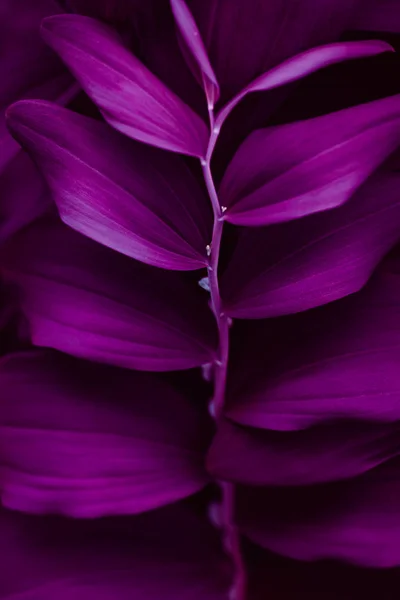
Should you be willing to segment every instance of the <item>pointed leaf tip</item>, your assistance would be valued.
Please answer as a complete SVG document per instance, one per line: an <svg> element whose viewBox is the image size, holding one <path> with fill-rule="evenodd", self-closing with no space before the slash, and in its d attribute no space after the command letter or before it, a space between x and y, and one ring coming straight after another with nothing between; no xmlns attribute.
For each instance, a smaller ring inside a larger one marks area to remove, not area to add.
<svg viewBox="0 0 400 600"><path fill-rule="evenodd" d="M146 143L176 152L200 157L204 155L208 136L206 125L201 118L142 64L124 45L116 33L106 25L94 19L77 15L60 15L47 18L42 22L42 37L60 56L78 80L86 92L97 105L105 118L112 126L128 136Z"/></svg>
<svg viewBox="0 0 400 600"><path fill-rule="evenodd" d="M276 488L271 487L265 488L256 487L239 489L237 500L237 513L238 523L243 533L256 543L271 551L300 561L339 560L362 567L387 568L400 566L400 550L398 541L400 533L400 513L398 501L400 490L400 462L398 457L357 478L346 481L310 487Z"/></svg>
<svg viewBox="0 0 400 600"><path fill-rule="evenodd" d="M30 329L31 338L34 345L53 348L78 357L127 368L151 371L166 371L192 368L214 360L215 326L205 298L195 284L191 285L183 280L178 273L156 269L129 259L98 244L50 217L36 222L16 235L10 242L1 248L1 258L4 276L16 286Z"/></svg>
<svg viewBox="0 0 400 600"><path fill-rule="evenodd" d="M358 476L399 455L400 451L398 443L400 428L398 424L380 425L373 423L329 423L296 432L285 433L238 425L226 419L221 422L208 453L207 467L212 476L218 479L231 481L240 484L260 486L293 486L311 485L342 480ZM301 399L298 403L301 408Z"/></svg>
<svg viewBox="0 0 400 600"><path fill-rule="evenodd" d="M249 93L260 91L265 91L291 83L307 76L314 72L340 62L368 57L385 52L394 52L394 48L388 43L378 40L352 42L341 42L315 47L286 60L277 66L261 75L249 84L230 101L220 112L216 121L220 127L234 107Z"/></svg>
<svg viewBox="0 0 400 600"><path fill-rule="evenodd" d="M219 98L220 92L216 76L210 63L204 43L196 23L187 5L184 0L170 0L172 11L179 31L186 46L186 50L184 54L187 59L189 66L200 81L205 91L208 103L209 109L212 109Z"/></svg>
<svg viewBox="0 0 400 600"><path fill-rule="evenodd" d="M346 427L346 422L368 422L378 430L385 423L397 423L400 419L400 380L398 374L398 366L400 359L400 331L398 325L400 298L400 256L395 252L382 262L366 286L359 292L332 304L286 318L246 324L246 337L241 339L241 356L233 367L228 396L228 417L240 424L259 428L286 432L314 427L324 423L341 423Z"/></svg>
<svg viewBox="0 0 400 600"><path fill-rule="evenodd" d="M376 266L383 257L400 239L400 174L381 171L366 181L348 202L334 210L308 216L303 219L279 224L269 227L267 232L263 227L247 230L241 235L233 256L222 278L221 290L226 312L231 317L250 319L261 319L301 312L340 299L361 289L368 280Z"/></svg>
<svg viewBox="0 0 400 600"><path fill-rule="evenodd" d="M202 464L202 455L208 440L205 417L183 396L157 376L77 360L59 353L38 350L4 357L0 361L0 381L2 392L0 411L0 427L2 442L0 452L1 471L0 490L4 505L12 509L32 513L56 513L76 517L90 518L121 514L136 514L174 502L195 493L208 482Z"/></svg>
<svg viewBox="0 0 400 600"><path fill-rule="evenodd" d="M253 132L240 147L227 169L219 191L220 200L229 207L224 218L237 225L258 226L287 221L339 206L348 200L356 190L383 161L400 145L400 95L391 97L353 107L315 118L280 126L263 129Z"/></svg>
<svg viewBox="0 0 400 600"><path fill-rule="evenodd" d="M130 140L106 125L50 103L38 101L22 101L9 108L7 116L9 126L17 140L26 148L40 168L49 186L64 222L84 234L126 255L151 265L174 270L192 270L204 267L207 262L205 247L211 234L212 220L209 205L196 179L180 157L147 147Z"/></svg>

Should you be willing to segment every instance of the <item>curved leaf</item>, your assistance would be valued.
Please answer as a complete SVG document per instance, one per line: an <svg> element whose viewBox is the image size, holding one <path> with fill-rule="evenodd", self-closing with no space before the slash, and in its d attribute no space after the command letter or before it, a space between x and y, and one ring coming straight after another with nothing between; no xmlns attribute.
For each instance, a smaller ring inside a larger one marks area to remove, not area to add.
<svg viewBox="0 0 400 600"><path fill-rule="evenodd" d="M208 482L203 467L203 455L208 439L206 422L190 402L161 380L147 374L86 363L48 350L8 356L0 360L0 382L2 393L0 412L1 447L0 452L0 488L3 505L9 508L34 513L58 513L76 517L98 517L110 514L135 514L167 504L195 493Z"/></svg>
<svg viewBox="0 0 400 600"><path fill-rule="evenodd" d="M45 102L29 101L16 103L8 110L8 123L14 135L38 163L48 183L63 220L73 228L103 244L143 262L164 268L186 270L202 268L207 263L206 246L211 238L212 220L209 205L195 178L180 158L139 144L126 138L106 125Z"/></svg>
<svg viewBox="0 0 400 600"><path fill-rule="evenodd" d="M285 486L308 485L345 479L359 475L400 454L399 436L400 428L398 424L386 426L361 423L352 423L328 424L297 432L286 433L245 428L224 420L219 426L209 451L207 463L208 470L215 479L227 480L242 484L262 486Z"/></svg>
<svg viewBox="0 0 400 600"><path fill-rule="evenodd" d="M345 203L367 178L400 144L400 94L305 121L259 130L251 134L238 150L224 176L219 193L221 204L227 207L224 217L227 221L241 225L256 226L292 220L309 214L326 210Z"/></svg>
<svg viewBox="0 0 400 600"><path fill-rule="evenodd" d="M98 106L106 120L114 127L128 136L146 143L177 152L197 156L203 156L207 142L207 129L202 119L186 105L141 63L138 59L125 48L117 35L107 26L91 18L75 15L62 15L45 19L41 28L45 41L56 51L71 70L87 93Z"/></svg>
<svg viewBox="0 0 400 600"><path fill-rule="evenodd" d="M244 533L257 543L277 553L299 560L339 559L366 567L386 568L400 566L400 550L398 541L400 533L400 512L398 502L400 487L399 459L355 479L343 482L312 487L276 488L246 488L239 493L238 520Z"/></svg>
<svg viewBox="0 0 400 600"><path fill-rule="evenodd" d="M166 600L226 600L230 579L230 569L219 542L218 534L205 519L183 502L141 515L81 520L47 516L37 518L5 510L0 510L0 548L3 556L0 583L2 600L19 597L31 600L131 600L158 600L162 597Z"/></svg>
<svg viewBox="0 0 400 600"><path fill-rule="evenodd" d="M275 322L270 326L266 323L247 328L246 339L241 340L242 356L234 368L229 394L229 417L240 423L257 427L287 431L305 428L320 422L353 419L385 423L400 421L400 381L398 375L398 366L400 358L400 261L397 255L383 263L378 272L361 292L344 300L308 313Z"/></svg>
<svg viewBox="0 0 400 600"><path fill-rule="evenodd" d="M3 249L1 259L8 278L16 283L24 311L30 325L32 340L35 345L51 347L76 356L129 368L144 370L164 371L189 368L209 362L214 353L215 333L212 315L195 285L191 288L176 274L153 269L111 251L82 236L58 222L43 220L22 231Z"/></svg>
<svg viewBox="0 0 400 600"><path fill-rule="evenodd" d="M195 21L184 0L170 0L172 9L177 26L186 46L191 59L188 60L189 64L193 66L194 73L199 76L205 91L209 108L213 108L218 99L220 94L219 87L216 77L209 60L206 49Z"/></svg>
<svg viewBox="0 0 400 600"><path fill-rule="evenodd" d="M286 60L277 66L261 75L239 92L220 112L216 120L216 126L220 128L234 107L249 93L270 90L298 80L318 70L343 61L358 59L394 50L388 43L377 40L368 40L356 42L341 42L313 48Z"/></svg>
<svg viewBox="0 0 400 600"><path fill-rule="evenodd" d="M20 146L11 136L6 126L5 112L0 118L0 244L21 228L47 212L51 205L44 181L34 164L22 150ZM71 82L70 74L66 73L45 82L40 86L29 90L28 96L44 97L62 105L68 104L74 97L78 91L77 84Z"/></svg>
<svg viewBox="0 0 400 600"><path fill-rule="evenodd" d="M46 82L58 77L62 73L67 73L58 57L46 46L40 36L39 30L42 19L62 12L58 0L19 0L17 8L14 0L2 0L2 17L0 23L0 37L2 41L1 49L0 76L2 83L0 90L0 106L3 110L8 104L19 98L28 97L32 90Z"/></svg>
<svg viewBox="0 0 400 600"><path fill-rule="evenodd" d="M261 228L248 230L242 236L222 280L222 292L226 311L231 317L257 319L299 312L336 300L359 290L367 281L376 265L384 255L400 238L400 176L395 173L379 173L372 179L368 180L346 204L334 210L265 229Z"/></svg>
<svg viewBox="0 0 400 600"><path fill-rule="evenodd" d="M0 76L2 83L0 91L0 173L7 163L15 157L19 149L18 144L9 136L4 123L4 111L9 104L19 99L26 98L47 98L63 104L72 98L77 91L73 84L72 78L56 55L44 44L39 32L40 24L43 18L60 12L59 3L55 0L38 0L33 3L29 0L19 0L18 10L15 10L15 3L11 0L4 0L2 4L2 18L0 24L0 37L2 41L0 53ZM21 12L25 16L21 20Z"/></svg>
<svg viewBox="0 0 400 600"><path fill-rule="evenodd" d="M321 3L314 0L284 0L234 0L187 0L190 9L197 23L222 89L224 98L233 96L260 74L279 64L286 59L314 46L336 41L347 28L355 9L364 0L325 0Z"/></svg>
<svg viewBox="0 0 400 600"><path fill-rule="evenodd" d="M0 243L31 221L46 212L49 207L45 193L45 185L34 166L8 131L5 122L5 109L11 103L22 98L45 98L61 104L66 104L76 95L78 88L72 77L57 56L44 44L39 32L41 19L46 16L60 12L60 4L55 0L19 0L18 5L12 0L3 0L0 22L0 78L1 82L0 93Z"/></svg>

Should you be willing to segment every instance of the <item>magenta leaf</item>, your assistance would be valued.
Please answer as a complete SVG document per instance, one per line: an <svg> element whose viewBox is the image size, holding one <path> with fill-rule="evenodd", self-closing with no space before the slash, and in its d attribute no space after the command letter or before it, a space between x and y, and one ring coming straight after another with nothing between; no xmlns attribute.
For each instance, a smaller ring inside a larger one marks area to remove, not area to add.
<svg viewBox="0 0 400 600"><path fill-rule="evenodd" d="M400 531L400 512L398 501L400 490L400 463L398 458L353 480L311 487L275 488L245 488L239 492L238 520L244 533L257 543L274 552L299 560L339 559L362 566L384 568L400 566L400 550L398 542Z"/></svg>
<svg viewBox="0 0 400 600"><path fill-rule="evenodd" d="M2 393L0 412L1 447L0 452L0 488L3 505L9 508L35 513L58 513L75 517L96 517L115 514L134 514L161 506L193 494L208 482L203 469L203 454L208 436L204 421L194 405L164 382L147 374L86 363L49 351L34 351L3 358L0 362L0 378Z"/></svg>
<svg viewBox="0 0 400 600"><path fill-rule="evenodd" d="M140 600L189 600L226 600L229 587L229 566L219 543L218 535L204 517L199 515L183 502L141 515L80 520L50 516L38 518L5 510L0 510L0 538L3 557L0 578L1 595L4 600L18 596L32 600Z"/></svg>
<svg viewBox="0 0 400 600"><path fill-rule="evenodd" d="M400 454L400 448L398 442L400 431L399 425L383 425L356 423L327 424L301 431L286 433L245 428L225 420L220 424L208 454L208 470L214 478L249 485L287 486L308 485L350 478L359 475Z"/></svg>
<svg viewBox="0 0 400 600"><path fill-rule="evenodd" d="M51 205L46 189L44 180L33 163L23 151L17 141L12 138L6 126L5 113L0 116L0 242L2 242L24 226L45 213ZM50 99L60 105L64 105L74 98L78 90L77 84L72 83L68 72L47 81L41 85L29 90L27 95Z"/></svg>
<svg viewBox="0 0 400 600"><path fill-rule="evenodd" d="M337 421L341 419L353 419L382 423L400 421L400 383L398 375L398 365L400 358L400 336L398 324L400 300L400 260L397 254L393 259L387 260L362 291L337 303L281 321L258 323L247 327L246 336L241 341L243 354L234 368L230 390L228 416L239 423L257 427L287 431L305 428L326 421Z"/></svg>
<svg viewBox="0 0 400 600"><path fill-rule="evenodd" d="M12 137L7 129L4 114L0 121L0 242L4 241L20 229L49 210L51 204L44 180L36 167L19 145ZM77 92L77 84L71 83L70 76L66 73L30 91L28 95L51 99L59 104L64 105L74 98Z"/></svg>
<svg viewBox="0 0 400 600"><path fill-rule="evenodd" d="M73 81L68 73L64 73L51 79L44 84L35 87L28 90L24 95L29 98L33 97L42 98L53 101L61 105L66 105L76 96L79 89L78 84ZM0 110L0 175L14 158L15 158L20 150L19 144L11 137L6 125L6 111L3 106ZM12 97L12 102L16 99Z"/></svg>
<svg viewBox="0 0 400 600"><path fill-rule="evenodd" d="M1 258L7 277L17 285L24 311L30 326L32 340L35 345L50 347L80 357L124 367L145 370L164 371L191 368L212 360L215 339L213 319L199 288L185 283L178 274L152 268L136 262L99 245L57 222L43 220L22 231L3 250Z"/></svg>
<svg viewBox="0 0 400 600"><path fill-rule="evenodd" d="M356 42L342 42L313 48L307 51L287 60L259 77L252 82L247 87L247 92L263 91L286 84L306 76L322 68L348 60L353 60L378 54L383 52L394 51L392 47L387 42L376 40L367 40Z"/></svg>
<svg viewBox="0 0 400 600"><path fill-rule="evenodd" d="M225 97L232 97L259 75L300 52L319 45L336 41L348 27L356 6L360 4L360 0L325 0L321 3L314 0L286 0L233 0L186 0L199 28Z"/></svg>
<svg viewBox="0 0 400 600"><path fill-rule="evenodd" d="M3 0L0 27L1 50L0 71L1 86L0 93L0 244L16 231L46 211L49 205L45 200L45 186L43 180L15 140L10 136L5 123L5 111L9 104L23 98L41 98L51 100L59 104L66 104L76 95L79 88L60 60L44 43L40 36L40 23L43 18L60 11L60 5L54 0L19 0L17 9L14 0Z"/></svg>
<svg viewBox="0 0 400 600"><path fill-rule="evenodd" d="M15 157L19 150L19 145L9 136L4 123L4 111L9 104L21 98L45 98L62 104L67 102L77 91L73 85L72 78L56 55L46 46L40 36L39 30L41 21L45 17L59 12L60 8L56 0L39 0L33 3L29 0L19 0L19 8L25 17L21 19L21 12L16 11L12 0L3 0L3 13L0 25L0 37L2 41L0 68L0 77L2 82L0 93L0 171Z"/></svg>
<svg viewBox="0 0 400 600"><path fill-rule="evenodd" d="M220 94L218 82L209 60L200 32L194 19L184 0L170 0L173 13L178 29L183 39L191 59L187 60L194 72L199 78L205 91L209 108L213 108L218 99Z"/></svg>
<svg viewBox="0 0 400 600"><path fill-rule="evenodd" d="M105 124L87 118L45 102L28 101L15 104L8 111L8 123L14 135L35 159L47 181L64 222L87 236L128 256L149 264L169 269L188 270L204 267L207 263L206 246L211 237L212 221L209 206L196 180L180 157L141 145L123 136Z"/></svg>
<svg viewBox="0 0 400 600"><path fill-rule="evenodd" d="M98 106L106 120L114 127L128 136L146 143L177 152L197 156L204 156L208 131L203 121L136 58L123 44L117 34L107 26L91 18L75 15L60 15L43 20L42 30L45 41L56 51L71 70L87 93Z"/></svg>
<svg viewBox="0 0 400 600"><path fill-rule="evenodd" d="M228 221L239 225L256 226L291 220L313 213L323 211L342 204L348 200L354 192L400 143L400 95L398 95L312 119L260 130L251 134L239 149L228 168L219 193L221 204L227 207L224 217Z"/></svg>
<svg viewBox="0 0 400 600"><path fill-rule="evenodd" d="M56 79L62 75L72 81L59 58L49 49L40 37L40 24L43 18L60 13L60 4L55 0L19 0L17 11L14 0L2 0L2 18L0 22L0 37L2 41L0 69L0 76L2 83L0 90L0 106L3 110L9 103L24 97L32 97L30 93L46 82Z"/></svg>
<svg viewBox="0 0 400 600"><path fill-rule="evenodd" d="M225 310L231 317L257 319L299 312L336 300L359 290L366 282L377 264L384 255L400 238L400 179L397 173L380 173L368 180L346 204L333 210L296 221L273 226L266 230L262 228L247 230L240 239L227 269L222 278L222 294L225 301Z"/></svg>
<svg viewBox="0 0 400 600"><path fill-rule="evenodd" d="M282 63L260 76L249 84L232 99L220 112L216 121L216 126L220 127L233 109L247 94L258 91L266 91L298 80L322 68L348 60L354 60L394 50L388 43L377 40L354 42L341 42L313 48L286 60Z"/></svg>

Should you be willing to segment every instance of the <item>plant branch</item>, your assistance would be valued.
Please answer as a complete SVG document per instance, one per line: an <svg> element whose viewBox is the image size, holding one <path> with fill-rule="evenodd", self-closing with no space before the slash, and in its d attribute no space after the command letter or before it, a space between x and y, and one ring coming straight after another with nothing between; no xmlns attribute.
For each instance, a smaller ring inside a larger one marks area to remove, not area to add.
<svg viewBox="0 0 400 600"><path fill-rule="evenodd" d="M225 400L229 353L229 318L223 312L219 285L218 272L224 221L223 210L219 202L211 170L211 160L220 129L214 127L214 116L211 106L209 112L211 131L206 157L201 162L204 179L213 209L214 220L211 244L208 248L210 259L208 274L212 310L216 320L219 336L219 342L218 355L214 365L214 393L210 407L210 412L217 422L221 419ZM228 482L219 482L221 493L221 517L225 547L231 556L235 568L234 583L231 593L232 600L245 600L246 576L240 545L240 536L234 521L235 489L233 484Z"/></svg>

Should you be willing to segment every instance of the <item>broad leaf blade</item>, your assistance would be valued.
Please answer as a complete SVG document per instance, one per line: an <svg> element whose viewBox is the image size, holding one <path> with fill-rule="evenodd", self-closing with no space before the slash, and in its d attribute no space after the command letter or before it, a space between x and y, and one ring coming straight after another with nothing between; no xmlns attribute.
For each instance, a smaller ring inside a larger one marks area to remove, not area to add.
<svg viewBox="0 0 400 600"><path fill-rule="evenodd" d="M287 60L256 79L248 87L248 91L264 91L279 86L283 85L304 77L322 68L348 60L353 60L378 54L389 51L394 51L392 47L387 43L379 40L368 40L356 42L342 42L314 48Z"/></svg>
<svg viewBox="0 0 400 600"><path fill-rule="evenodd" d="M49 207L49 203L45 201L45 185L34 166L8 131L5 122L5 112L8 105L22 98L43 98L64 105L74 98L79 88L61 61L44 43L40 36L40 23L44 17L60 12L60 4L55 0L19 0L17 7L13 0L3 0L2 5L2 13L0 21L0 77L1 81L0 98L0 243L38 216L42 215Z"/></svg>
<svg viewBox="0 0 400 600"><path fill-rule="evenodd" d="M5 510L0 510L0 536L3 559L0 581L3 599L21 596L33 600L93 600L127 600L138 599L159 600L161 596L166 600L225 600L231 579L228 561L221 548L218 534L202 515L198 515L194 509L183 502L141 515L79 520L49 516L35 517Z"/></svg>
<svg viewBox="0 0 400 600"><path fill-rule="evenodd" d="M173 502L197 492L208 482L202 464L202 455L208 439L206 421L189 401L156 376L88 363L49 351L35 351L3 358L0 362L0 378L2 393L0 412L0 427L2 442L0 452L0 486L2 501L6 507L32 513L56 513L76 517L96 517L118 514L135 514Z"/></svg>
<svg viewBox="0 0 400 600"><path fill-rule="evenodd" d="M222 89L224 98L230 98L241 90L260 74L274 67L286 59L315 46L336 41L346 29L360 0L324 0L323 4L310 0L303 0L299 3L295 0L267 0L217 0L186 0L197 23Z"/></svg>
<svg viewBox="0 0 400 600"><path fill-rule="evenodd" d="M203 121L124 47L118 36L107 26L91 18L75 15L63 15L43 20L42 30L45 41L56 51L71 70L87 93L98 106L106 120L114 127L128 136L149 144L173 151L196 156L203 156L206 147L207 129Z"/></svg>
<svg viewBox="0 0 400 600"><path fill-rule="evenodd" d="M239 149L228 168L223 180L219 194L222 205L227 207L225 219L235 224L257 226L292 220L309 214L326 210L343 204L400 143L400 96L391 97L301 122L259 130L251 134Z"/></svg>
<svg viewBox="0 0 400 600"><path fill-rule="evenodd" d="M198 287L185 284L178 274L151 268L136 262L99 245L57 222L50 220L43 220L22 231L2 251L2 263L8 278L17 285L24 311L30 326L32 340L35 345L51 347L76 356L129 368L144 370L164 371L191 368L212 360L215 337L213 318Z"/></svg>
<svg viewBox="0 0 400 600"><path fill-rule="evenodd" d="M298 560L311 561L325 559L341 560L365 567L387 568L400 566L400 553L398 540L400 532L400 512L398 504L400 489L399 458L350 481L311 487L275 488L244 488L238 496L238 520L243 532L255 542L272 551Z"/></svg>
<svg viewBox="0 0 400 600"><path fill-rule="evenodd" d="M209 107L212 108L218 100L220 94L218 82L209 60L206 49L195 21L184 0L170 0L172 9L177 26L187 48L187 53L189 53L191 60L187 60L191 66L194 62L193 68L194 72L199 78L204 88L206 95Z"/></svg>
<svg viewBox="0 0 400 600"><path fill-rule="evenodd" d="M359 423L328 424L297 432L286 433L243 427L224 420L219 427L208 454L207 464L208 470L214 478L247 485L266 486L285 486L308 485L351 478L372 469L390 458L398 456L400 452L398 441L400 430L398 425L382 425Z"/></svg>
<svg viewBox="0 0 400 600"><path fill-rule="evenodd" d="M399 256L396 251L396 256L384 262L367 286L357 294L325 307L285 319L244 325L245 329L239 342L241 354L235 363L228 398L228 415L238 423L263 428L285 431L301 429L320 423L348 419L383 423L397 422L400 418L400 383L398 375L398 365L400 358L400 332L399 328L400 300ZM238 342L233 335L233 350L237 348Z"/></svg>
<svg viewBox="0 0 400 600"><path fill-rule="evenodd" d="M206 246L211 236L212 221L208 203L195 178L180 158L139 144L126 138L106 125L45 102L28 101L15 104L8 111L8 123L14 135L35 159L46 179L64 222L93 239L142 262L169 269L188 270L204 267L207 261Z"/></svg>
<svg viewBox="0 0 400 600"><path fill-rule="evenodd" d="M271 317L304 311L327 303L358 291L367 281L375 267L388 250L400 240L400 179L397 173L379 173L364 184L346 204L328 212L310 216L305 219L271 227L247 230L242 236L222 280L222 293L225 303L225 310L231 317L257 319Z"/></svg>
<svg viewBox="0 0 400 600"><path fill-rule="evenodd" d="M293 82L305 77L322 68L348 60L354 60L394 50L388 43L375 40L356 42L341 42L313 48L286 60L260 76L245 87L220 111L216 123L220 127L235 106L249 93L260 91L267 91Z"/></svg>

